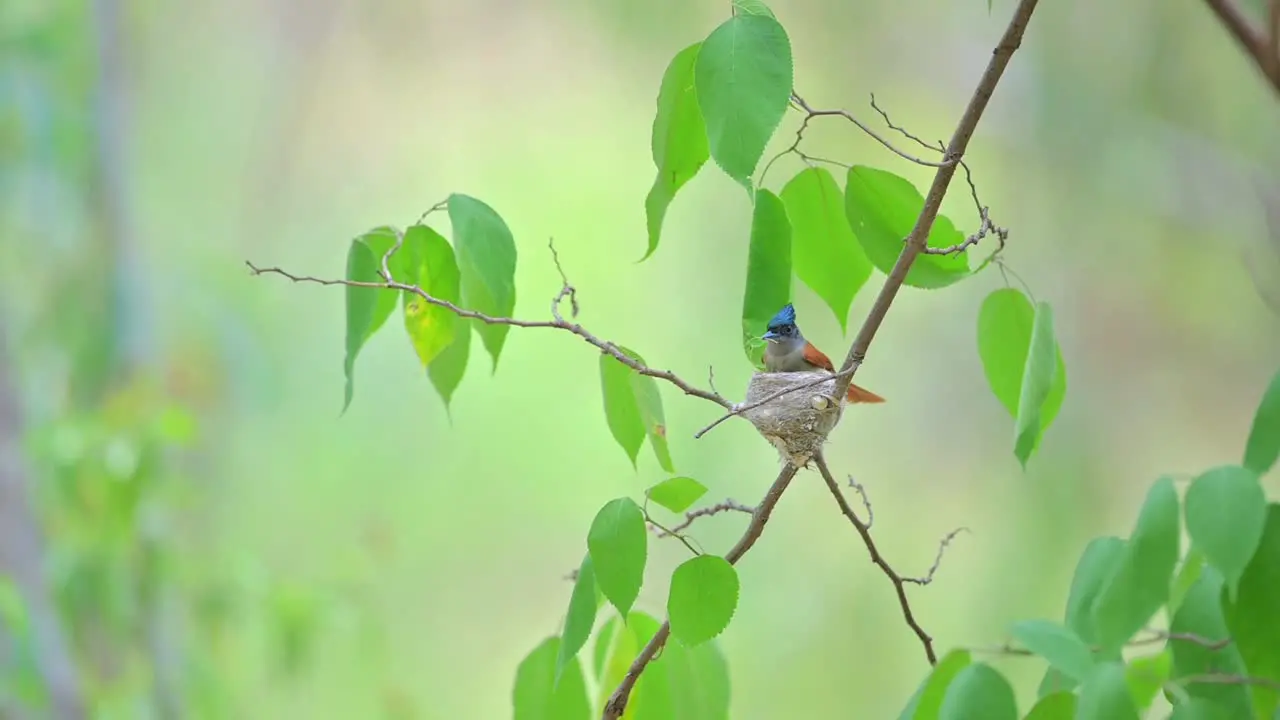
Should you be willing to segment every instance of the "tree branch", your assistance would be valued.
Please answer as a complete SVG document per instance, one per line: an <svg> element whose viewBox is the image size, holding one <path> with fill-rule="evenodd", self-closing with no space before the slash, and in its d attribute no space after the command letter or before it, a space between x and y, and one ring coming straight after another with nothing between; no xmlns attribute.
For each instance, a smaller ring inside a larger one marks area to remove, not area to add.
<svg viewBox="0 0 1280 720"><path fill-rule="evenodd" d="M389 261L403 240L403 234L397 231L398 241L383 257L381 273L385 282L368 282L297 275L278 267L260 267L249 261L244 261L253 275L274 274L296 283L307 283L405 291L415 294L430 304L447 309L459 317L478 320L487 324L504 325L525 328L551 328L563 330L575 335L638 373L668 382L688 395L710 401L730 411L735 406L717 392L703 390L686 382L670 371L654 369L626 355L616 344L598 337L578 323L565 320L559 310L559 305L566 297L570 299L573 317L577 315L576 290L568 283L552 245L553 260L564 281L563 286L552 302L553 321L529 321L506 317L497 317L462 308L448 301L432 296L418 286L394 281L389 270ZM423 218L432 211L428 209Z"/></svg>
<svg viewBox="0 0 1280 720"><path fill-rule="evenodd" d="M1280 94L1280 11L1280 2L1270 2L1269 20L1271 37L1267 38L1262 31L1255 29L1241 10L1230 0L1205 0L1206 3L1270 83L1276 92Z"/></svg>
<svg viewBox="0 0 1280 720"><path fill-rule="evenodd" d="M843 397L857 369L863 362L869 347L915 259L925 249L929 232L939 212L942 201L980 119L1010 59L1020 44L1038 0L1021 0L1018 5L978 84L944 154L945 163L938 168L920 214L898 258L841 367L842 376L836 382L834 397Z"/></svg>
<svg viewBox="0 0 1280 720"><path fill-rule="evenodd" d="M776 505L798 471L797 467L788 463L782 469L753 514L752 519L739 541L726 553L725 560L734 565L758 540ZM603 720L617 720L625 711L630 694L643 671L668 639L670 631L669 621L665 621L634 660L623 679L606 704L602 716Z"/></svg>
<svg viewBox="0 0 1280 720"><path fill-rule="evenodd" d="M871 561L889 578L894 588L905 621L919 639L924 650L928 662L932 665L936 664L937 658L932 637L924 630L915 617L906 593L906 583L923 585L930 583L939 566L946 547L963 528L953 531L945 537L941 543L934 563L926 576L919 578L904 577L891 567L881 554L870 532L870 524L861 520L852 509L837 484L823 456L819 454L814 457L814 462L841 511L854 527L860 536L869 553Z"/></svg>

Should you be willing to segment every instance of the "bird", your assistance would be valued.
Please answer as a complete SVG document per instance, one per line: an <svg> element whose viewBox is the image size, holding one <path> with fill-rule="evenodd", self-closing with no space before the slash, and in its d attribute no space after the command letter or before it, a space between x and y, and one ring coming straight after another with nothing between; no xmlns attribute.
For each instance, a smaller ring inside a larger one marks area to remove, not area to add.
<svg viewBox="0 0 1280 720"><path fill-rule="evenodd" d="M769 372L810 372L821 369L835 373L832 361L812 344L804 338L796 322L796 313L792 303L788 303L770 320L762 339L768 343L761 360ZM849 403L883 403L885 398L850 382L846 396Z"/></svg>

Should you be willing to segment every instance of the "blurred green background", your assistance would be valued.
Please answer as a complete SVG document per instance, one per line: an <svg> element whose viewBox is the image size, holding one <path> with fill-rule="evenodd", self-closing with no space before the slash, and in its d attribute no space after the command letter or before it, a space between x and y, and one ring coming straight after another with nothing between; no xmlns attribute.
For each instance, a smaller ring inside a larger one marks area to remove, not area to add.
<svg viewBox="0 0 1280 720"><path fill-rule="evenodd" d="M249 275L243 261L340 277L349 238L380 224L404 225L454 190L480 197L500 212L517 235L517 316L542 320L559 283L546 243L553 237L590 329L703 386L711 365L720 391L740 398L751 371L737 344L750 211L742 190L710 164L673 202L658 253L644 264L643 198L653 178L648 142L657 87L668 59L728 16L726 2L232 0L225 2L7 0L0 7L0 320L8 351L0 397L24 423L5 460L27 491L43 540L21 522L27 506L5 494L0 529L6 572L25 590L33 627L51 603L63 617L76 683L101 717L150 717L166 706L188 717L507 718L516 663L559 624L595 509L663 478L647 449L634 470L609 434L600 401L597 352L563 332L513 330L496 373L477 349L450 411L445 411L394 319L361 354L352 409L342 417L343 292ZM943 534L965 525L931 587L912 593L918 616L941 648L1000 644L1013 619L1061 616L1072 566L1089 537L1127 532L1146 487L1162 472L1182 477L1239 457L1257 399L1280 358L1280 227L1265 224L1265 197L1279 208L1280 106L1204 6L1186 1L1110 4L1043 3L970 148L981 199L1011 234L1005 260L1055 312L1069 379L1065 406L1024 475L1012 454L1013 422L987 389L975 347L978 303L1003 282L995 269L947 290L902 292L857 378L890 402L846 415L827 451L834 468L868 487L881 548L903 573L925 573ZM814 473L801 474L741 570L742 599L723 643L733 675L733 718L813 717L838 707L857 718L894 717L928 668L890 590ZM1011 2L912 0L771 2L794 45L797 90L815 107L844 107L879 128L868 94L925 139L947 138L1002 31ZM777 471L776 452L740 420L691 439L720 409L663 388L676 468L710 486L709 498L755 503ZM891 169L925 188L932 174L898 159L845 122L815 121L805 141L811 153ZM835 358L850 342L819 298L797 283L796 300L807 335ZM654 544L641 609L661 613L669 572L687 551L668 540ZM732 514L700 521L694 534L712 552L728 548L745 521ZM978 222L961 182L943 208L968 233ZM1029 659L1002 661L1029 699L1043 667ZM849 324L858 327L883 277L876 275L855 302ZM775 189L802 165L790 157L769 173ZM789 145L799 117L790 113L774 144ZM47 578L48 596L29 593L32 571ZM13 692L39 697L30 675Z"/></svg>

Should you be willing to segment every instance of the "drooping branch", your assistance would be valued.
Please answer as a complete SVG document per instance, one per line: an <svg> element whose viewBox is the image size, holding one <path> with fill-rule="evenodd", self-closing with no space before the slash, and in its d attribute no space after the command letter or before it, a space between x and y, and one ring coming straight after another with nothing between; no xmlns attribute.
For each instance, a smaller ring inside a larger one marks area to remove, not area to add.
<svg viewBox="0 0 1280 720"><path fill-rule="evenodd" d="M712 402L727 410L733 410L733 404L717 392L703 390L683 380L671 371L652 368L627 355L613 342L600 338L578 323L566 320L559 311L559 306L567 297L570 301L573 316L577 315L578 303L575 289L569 284L552 245L553 259L564 283L551 304L553 319L548 321L521 320L509 317L498 317L463 308L449 301L434 297L418 286L398 282L390 275L389 262L403 240L403 233L397 232L397 242L383 257L381 274L385 277L383 282L356 281L343 279L329 279L295 274L278 267L260 267L249 261L245 261L253 275L278 275L296 283L307 283L406 291L418 296L428 303L449 310L459 317L478 320L487 324L529 328L549 328L562 330L575 335L638 373L668 382L686 394Z"/></svg>
<svg viewBox="0 0 1280 720"><path fill-rule="evenodd" d="M943 555L950 542L965 528L958 528L950 533L941 541L935 561L925 576L913 578L901 575L888 563L880 552L870 532L870 521L864 521L855 513L837 484L823 455L814 456L814 462L841 511L857 531L868 551L871 561L888 577L894 588L905 621L919 639L930 664L936 664L937 660L932 637L923 628L915 617L906 593L906 584L929 585L940 566ZM860 491L865 504L869 506L864 490Z"/></svg>

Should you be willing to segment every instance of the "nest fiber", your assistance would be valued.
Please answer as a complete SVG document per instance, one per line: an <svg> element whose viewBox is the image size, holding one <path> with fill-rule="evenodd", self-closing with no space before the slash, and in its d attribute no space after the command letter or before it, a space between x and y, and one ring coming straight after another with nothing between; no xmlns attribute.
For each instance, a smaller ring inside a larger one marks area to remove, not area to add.
<svg viewBox="0 0 1280 720"><path fill-rule="evenodd" d="M751 405L785 390L799 388L759 406L741 413L768 440L783 454L784 458L798 466L803 466L819 449L829 433L839 421L845 403L835 402L835 378L826 373L806 372L779 373L761 372L753 376L748 387L745 404ZM812 385L825 374L827 381Z"/></svg>

